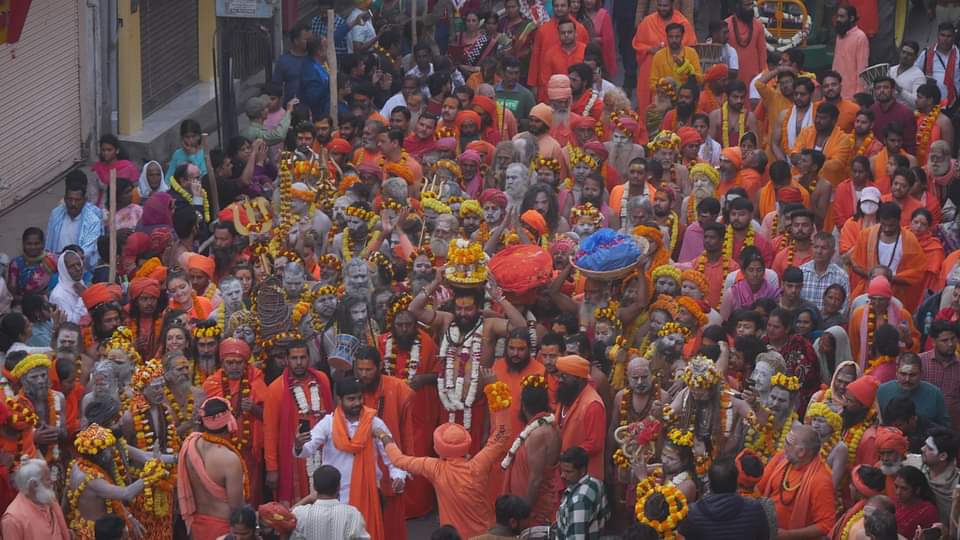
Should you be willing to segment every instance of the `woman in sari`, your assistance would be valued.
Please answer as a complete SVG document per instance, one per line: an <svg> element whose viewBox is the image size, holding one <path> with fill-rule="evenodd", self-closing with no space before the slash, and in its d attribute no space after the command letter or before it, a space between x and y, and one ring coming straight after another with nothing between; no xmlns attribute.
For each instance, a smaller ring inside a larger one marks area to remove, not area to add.
<svg viewBox="0 0 960 540"><path fill-rule="evenodd" d="M932 290L937 284L945 255L942 243L931 231L933 224L933 217L930 211L925 208L917 208L911 215L910 229L915 235L923 250L927 265L927 276L923 283L924 290Z"/></svg>
<svg viewBox="0 0 960 540"><path fill-rule="evenodd" d="M30 294L42 294L46 293L52 277L56 271L57 263L54 255L44 251L45 240L43 230L35 227L25 229L21 237L22 245L22 254L13 259L9 267L6 283L15 302L19 302L23 296Z"/></svg>
<svg viewBox="0 0 960 540"><path fill-rule="evenodd" d="M914 538L918 528L925 529L940 521L935 497L923 472L919 469L910 465L904 465L895 475L894 484L897 530L899 534L907 538Z"/></svg>
<svg viewBox="0 0 960 540"><path fill-rule="evenodd" d="M608 80L616 74L617 66L615 44L615 35L613 30L612 19L600 0L582 0L582 7L581 12L585 14L593 29L591 33L592 41L598 44L601 48L603 59L604 71ZM571 10L573 3L581 0L574 0L571 4Z"/></svg>
<svg viewBox="0 0 960 540"><path fill-rule="evenodd" d="M450 56L458 64L458 68L465 77L469 77L472 73L480 71L479 65L489 42L487 35L481 31L481 19L479 13L471 11L464 16L465 28L450 45L449 50Z"/></svg>
<svg viewBox="0 0 960 540"><path fill-rule="evenodd" d="M528 68L536 29L537 25L521 12L521 0L507 0L504 4L505 15L499 20L499 32L507 36L510 40L509 54L517 58L521 64L521 72L526 73Z"/></svg>

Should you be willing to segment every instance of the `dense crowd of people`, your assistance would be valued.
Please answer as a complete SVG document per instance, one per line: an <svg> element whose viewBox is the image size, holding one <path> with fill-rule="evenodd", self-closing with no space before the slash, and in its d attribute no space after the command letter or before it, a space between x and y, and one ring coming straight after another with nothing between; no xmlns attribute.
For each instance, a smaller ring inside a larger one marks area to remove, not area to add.
<svg viewBox="0 0 960 540"><path fill-rule="evenodd" d="M181 123L182 145L165 161L132 162L114 135L102 136L96 163L65 175L63 202L51 211L47 227L24 229L20 255L0 255L0 514L0 537L7 539L407 538L406 520L439 512L434 539L595 538L865 539L958 538L960 418L960 183L953 115L960 78L955 26L946 22L929 48L905 40L891 68L868 68L870 38L876 31L876 0L840 2L832 16L836 52L831 69L807 72L801 49L769 46L755 1L739 0L698 37L692 23L694 2L650 1L617 20L596 0L506 0L500 12L477 0L433 2L415 37L401 13L338 0L332 31L324 17L295 26L264 93L245 101L243 133L212 150L197 121ZM337 57L335 92L331 90L330 46ZM624 69L622 89L608 81Z"/></svg>

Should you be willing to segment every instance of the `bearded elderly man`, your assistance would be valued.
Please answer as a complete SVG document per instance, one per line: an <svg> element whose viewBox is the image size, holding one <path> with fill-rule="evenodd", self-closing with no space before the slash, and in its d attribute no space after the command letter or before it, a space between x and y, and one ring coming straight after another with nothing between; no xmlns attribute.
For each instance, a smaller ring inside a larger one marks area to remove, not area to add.
<svg viewBox="0 0 960 540"><path fill-rule="evenodd" d="M572 130L572 120L580 116L571 112L572 100L572 91L569 76L562 74L553 74L548 80L546 88L548 103L553 110L553 122L551 126L550 133L562 147L578 144Z"/></svg>
<svg viewBox="0 0 960 540"><path fill-rule="evenodd" d="M589 361L577 354L559 357L556 362L558 385L555 396L557 404L557 415L562 439L562 451L575 447L582 447L589 456L588 470L590 475L602 481L604 477L604 468L606 429L606 415L604 402L593 386L589 384L591 365Z"/></svg>
<svg viewBox="0 0 960 540"><path fill-rule="evenodd" d="M249 346L242 340L231 337L223 340L219 345L219 351L222 367L204 381L203 390L206 395L212 397L221 397L228 401L235 417L242 430L236 434L233 441L246 463L250 476L251 489L249 501L255 504L262 500L262 496L263 430L263 407L268 391L262 371L250 363L251 353Z"/></svg>
<svg viewBox="0 0 960 540"><path fill-rule="evenodd" d="M14 475L13 480L19 493L0 518L0 537L12 540L68 540L71 536L56 495L50 473L46 463L40 459L31 459L21 464Z"/></svg>
<svg viewBox="0 0 960 540"><path fill-rule="evenodd" d="M815 429L806 425L795 425L785 438L784 449L776 454L765 467L764 474L757 486L757 491L774 502L778 528L778 538L787 539L819 538L828 534L835 522L834 490L830 471L820 456L820 441Z"/></svg>

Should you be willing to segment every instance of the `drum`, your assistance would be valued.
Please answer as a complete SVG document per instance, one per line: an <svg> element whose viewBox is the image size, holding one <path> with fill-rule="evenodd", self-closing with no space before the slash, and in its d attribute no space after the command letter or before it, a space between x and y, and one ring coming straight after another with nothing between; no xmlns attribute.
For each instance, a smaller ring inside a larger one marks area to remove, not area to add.
<svg viewBox="0 0 960 540"><path fill-rule="evenodd" d="M872 87L874 81L878 79L888 77L890 67L888 63L881 63L869 67L859 73L859 77L868 87Z"/></svg>

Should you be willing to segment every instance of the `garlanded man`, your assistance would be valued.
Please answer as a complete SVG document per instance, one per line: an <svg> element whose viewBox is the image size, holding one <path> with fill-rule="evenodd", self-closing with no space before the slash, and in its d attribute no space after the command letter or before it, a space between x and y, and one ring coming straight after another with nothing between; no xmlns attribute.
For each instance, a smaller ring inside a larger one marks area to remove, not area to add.
<svg viewBox="0 0 960 540"><path fill-rule="evenodd" d="M237 421L238 428L230 437L232 443L241 453L250 476L251 503L256 504L263 500L262 479L262 470L264 439L264 403L268 394L262 371L251 364L251 355L249 346L243 341L235 338L226 338L219 345L219 351L222 367L212 374L204 381L203 388L205 395L212 397L221 397L228 401Z"/></svg>
<svg viewBox="0 0 960 540"><path fill-rule="evenodd" d="M192 376L192 383L199 386L210 376L221 367L218 352L218 348L222 334L222 327L216 322L209 320L197 321L193 331L194 342L197 350L197 358Z"/></svg>
<svg viewBox="0 0 960 540"><path fill-rule="evenodd" d="M558 386L554 397L558 405L556 412L562 439L562 451L575 447L579 447L588 453L590 475L602 481L604 477L604 469L606 433L606 409L603 401L597 392L588 382L591 367L589 361L578 355L560 356L556 362Z"/></svg>
<svg viewBox="0 0 960 540"><path fill-rule="evenodd" d="M178 432L183 439L193 428L196 417L195 404L203 402L205 397L202 389L193 384L193 367L191 362L182 352L172 351L163 356L162 367L166 384L163 390L166 402L172 409Z"/></svg>
<svg viewBox="0 0 960 540"><path fill-rule="evenodd" d="M21 389L16 398L21 405L28 407L36 415L37 421L31 435L37 452L48 464L52 481L58 494L62 493L65 476L63 462L64 457L61 446L67 439L65 401L63 394L51 388L49 373L52 363L46 354L32 354L19 361L10 374L19 381Z"/></svg>

